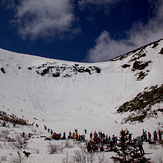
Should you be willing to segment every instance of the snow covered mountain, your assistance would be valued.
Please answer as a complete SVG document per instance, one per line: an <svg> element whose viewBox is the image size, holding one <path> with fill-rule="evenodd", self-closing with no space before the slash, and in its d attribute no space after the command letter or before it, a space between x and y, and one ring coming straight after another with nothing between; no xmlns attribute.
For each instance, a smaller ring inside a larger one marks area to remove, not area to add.
<svg viewBox="0 0 163 163"><path fill-rule="evenodd" d="M53 162L62 162L63 157L67 157L69 155L73 155L75 149L64 149L63 154L51 155L47 152L47 142L42 139L43 135L50 136L50 133L44 130L44 125L56 132L73 132L76 128L81 135L86 128L88 132L85 139L89 139L89 132L102 131L110 135L119 135L120 130L127 128L134 136L141 135L143 129L152 133L155 130L163 128L162 116L163 106L163 40L159 40L108 61L97 63L79 63L43 58L35 56L15 53L0 49L0 110L6 113L12 117L17 117L25 119L30 124L38 124L38 126L23 126L13 127L11 123L7 129L3 128L1 123L0 130L0 151L1 161L12 162L18 162L16 160L27 162ZM16 150L12 145L6 144L6 135L13 137L21 132L29 133L33 133L34 137L29 140L29 147L26 149L32 153L26 160L22 155L23 153L22 149ZM161 147L156 146L158 150L145 143L145 151L152 154L150 157L154 162L160 159L163 153ZM104 162L113 162L109 158L114 154L108 153L104 155L110 160ZM17 154L18 158L15 157Z"/></svg>
<svg viewBox="0 0 163 163"><path fill-rule="evenodd" d="M131 100L136 97L137 94L144 91L145 88L149 88L156 85L161 86L163 83L163 40L159 40L128 53L120 56L109 61L97 63L77 63L52 59L43 58L35 56L15 53L0 49L0 86L1 84L0 92L1 110L2 110L20 117L23 117L31 122L35 116L41 124L43 123L51 128L55 128L57 131L70 130L76 128L83 131L83 127L92 130L99 130L108 131L115 126L115 120L119 123L122 121L121 115L115 114L118 107L119 107L125 102ZM162 107L162 103L159 103L159 108ZM43 118L45 121L41 122ZM119 132L119 127L117 129Z"/></svg>

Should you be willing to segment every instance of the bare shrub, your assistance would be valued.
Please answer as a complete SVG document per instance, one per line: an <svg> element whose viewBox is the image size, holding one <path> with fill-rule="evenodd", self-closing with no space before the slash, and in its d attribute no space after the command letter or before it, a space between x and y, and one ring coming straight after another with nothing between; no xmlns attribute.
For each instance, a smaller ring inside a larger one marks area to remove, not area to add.
<svg viewBox="0 0 163 163"><path fill-rule="evenodd" d="M35 153L39 154L40 153L39 149L34 148Z"/></svg>
<svg viewBox="0 0 163 163"><path fill-rule="evenodd" d="M97 154L98 153L88 153L87 157L87 161L91 163L93 163L95 161Z"/></svg>
<svg viewBox="0 0 163 163"><path fill-rule="evenodd" d="M156 150L158 149L157 144L150 144L149 149Z"/></svg>
<svg viewBox="0 0 163 163"><path fill-rule="evenodd" d="M10 134L10 131L8 130L1 130L1 134L0 137L3 139L7 139L9 134Z"/></svg>
<svg viewBox="0 0 163 163"><path fill-rule="evenodd" d="M87 162L87 158L86 154L84 150L78 151L80 150L76 150L75 153L76 154L72 157L72 161L75 163L78 162L82 163L86 163Z"/></svg>
<svg viewBox="0 0 163 163"><path fill-rule="evenodd" d="M12 158L11 162L12 160L12 163L22 163L24 159L24 156L20 153L19 149L17 152L17 156L13 158Z"/></svg>
<svg viewBox="0 0 163 163"><path fill-rule="evenodd" d="M157 155L159 156L156 156L152 162L155 163L162 163L163 161L162 155Z"/></svg>
<svg viewBox="0 0 163 163"><path fill-rule="evenodd" d="M27 147L28 143L25 141L24 140L20 135L16 135L16 142L13 142L13 144L16 148L20 149L21 148L25 149Z"/></svg>
<svg viewBox="0 0 163 163"><path fill-rule="evenodd" d="M68 153L65 155L67 156L62 159L62 163L69 163L69 157Z"/></svg>
<svg viewBox="0 0 163 163"><path fill-rule="evenodd" d="M69 162L70 163L107 163L110 161L106 160L104 153L98 152L100 153L95 152L93 153L89 153L87 152L85 147L81 146L80 149L81 150L76 150L74 154L74 156L72 156ZM67 159L68 160L67 156L62 162L65 163L69 163L65 160Z"/></svg>
<svg viewBox="0 0 163 163"><path fill-rule="evenodd" d="M71 144L69 140L68 139L65 141L64 148L73 148L74 146L74 144Z"/></svg>
<svg viewBox="0 0 163 163"><path fill-rule="evenodd" d="M100 153L102 154L98 155L98 163L107 163L108 161L106 159L104 155L104 153Z"/></svg>
<svg viewBox="0 0 163 163"><path fill-rule="evenodd" d="M1 142L0 144L0 148L4 149L2 148L4 148Z"/></svg>
<svg viewBox="0 0 163 163"><path fill-rule="evenodd" d="M5 156L1 156L1 161L7 161L7 157Z"/></svg>
<svg viewBox="0 0 163 163"><path fill-rule="evenodd" d="M9 149L10 148L10 144L8 142L4 142L4 144L3 144L6 149Z"/></svg>
<svg viewBox="0 0 163 163"><path fill-rule="evenodd" d="M60 153L58 152L63 152L63 149L60 145L56 144L49 143L48 146L48 152L51 154Z"/></svg>

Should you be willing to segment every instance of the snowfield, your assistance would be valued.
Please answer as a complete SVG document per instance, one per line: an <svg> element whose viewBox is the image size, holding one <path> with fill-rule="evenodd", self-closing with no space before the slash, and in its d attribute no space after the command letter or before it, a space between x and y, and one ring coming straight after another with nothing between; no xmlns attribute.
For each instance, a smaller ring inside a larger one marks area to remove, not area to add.
<svg viewBox="0 0 163 163"><path fill-rule="evenodd" d="M158 113L157 118L147 118L141 123L137 122L133 123L121 124L122 120L130 114L128 113L118 114L115 110L125 102L134 99L139 93L152 86L156 85L161 86L163 83L163 40L158 41L150 44L106 62L94 63L78 63L58 60L45 58L29 55L15 53L0 49L0 102L0 110L5 112L10 115L14 114L18 117L27 120L29 124L33 124L33 126L27 126L17 125L14 127L12 123L7 123L8 127L0 127L1 132L0 137L0 162L7 162L46 163L59 163L67 159L70 161L76 150L80 150L80 146L85 146L85 143L79 143L69 139L70 148L64 148L67 140L44 140L46 136L52 136L48 131L44 129L44 125L55 132L60 133L66 132L66 138L71 130L72 133L77 128L79 134L84 134L84 129L87 129L86 139L89 140L89 132L101 131L111 136L114 134L119 137L120 130L126 128L132 133L134 137L142 135L142 130L149 131L152 135L154 130L162 129L163 125L162 112ZM163 163L163 154L162 145L151 145L146 142L144 142L144 150L148 154L144 157L151 158L151 162L158 162L162 159ZM6 142L6 136L14 138L22 132L34 134L31 139L27 140L28 145L26 149L18 149L11 144L14 142ZM95 161L98 162L100 158L104 158L104 162L114 162L110 157L116 154L113 152L98 152ZM48 149L49 142L63 146L63 150L56 154L49 154ZM152 105L152 109L163 109L163 102ZM133 69L136 64L143 64L146 66L142 69ZM24 157L23 150L31 152L29 157ZM142 70L144 76L140 76ZM40 127L35 127L37 123ZM17 154L20 150L20 155Z"/></svg>

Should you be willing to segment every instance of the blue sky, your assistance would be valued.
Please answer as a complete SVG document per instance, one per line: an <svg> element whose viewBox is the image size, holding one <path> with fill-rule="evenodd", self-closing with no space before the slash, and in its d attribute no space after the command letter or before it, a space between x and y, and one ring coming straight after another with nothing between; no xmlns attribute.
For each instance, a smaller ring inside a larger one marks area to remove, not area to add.
<svg viewBox="0 0 163 163"><path fill-rule="evenodd" d="M150 0L88 0L26 0L1 0L0 5L0 48L16 52L35 55L50 58L70 61L85 62L99 62L108 60L153 41L163 38L163 0L157 0L154 1Z"/></svg>

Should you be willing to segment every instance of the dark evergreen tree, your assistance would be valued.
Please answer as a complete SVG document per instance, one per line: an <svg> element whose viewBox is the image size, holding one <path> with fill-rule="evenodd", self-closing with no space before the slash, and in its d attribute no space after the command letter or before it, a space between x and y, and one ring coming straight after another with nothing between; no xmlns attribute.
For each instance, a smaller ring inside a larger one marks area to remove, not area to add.
<svg viewBox="0 0 163 163"><path fill-rule="evenodd" d="M144 157L141 155L140 154L139 147L138 149L137 143L137 139L130 140L129 138L129 134L130 134L128 130L127 129L123 130L123 128L120 132L120 136L116 147L114 151L117 153L117 156L111 158L115 159L113 160L121 163L145 163L149 161Z"/></svg>

